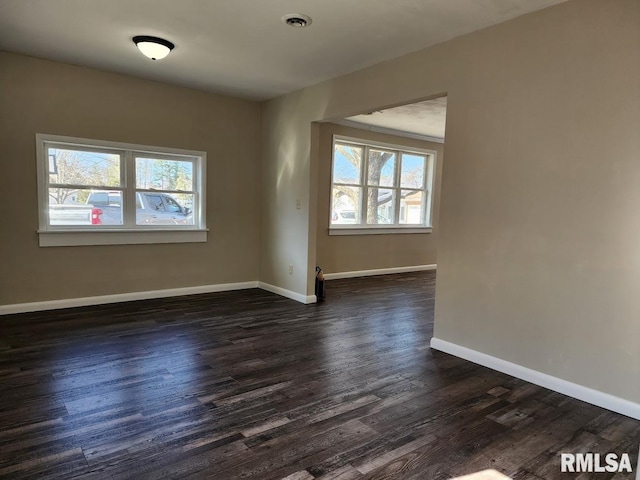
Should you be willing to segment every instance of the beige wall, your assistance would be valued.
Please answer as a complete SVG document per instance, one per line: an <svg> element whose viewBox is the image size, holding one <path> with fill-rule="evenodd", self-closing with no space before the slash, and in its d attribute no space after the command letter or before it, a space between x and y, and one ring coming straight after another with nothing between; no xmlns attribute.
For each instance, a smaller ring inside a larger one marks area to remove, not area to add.
<svg viewBox="0 0 640 480"><path fill-rule="evenodd" d="M317 207L315 174L312 182L310 172L310 137L318 134L318 126L310 124L306 110L299 98L295 94L264 103L262 110L262 144L263 152L261 170L261 226L259 278L263 282L289 291L302 296L307 296L308 275L315 260L308 255L310 247L315 251L316 235L316 225L309 222L309 212L313 212ZM293 274L288 273L288 265L294 265ZM297 209L298 200L302 208Z"/></svg>
<svg viewBox="0 0 640 480"><path fill-rule="evenodd" d="M318 190L317 243L316 256L317 262L323 269L325 273L346 272L386 268L436 264L439 211L439 198L444 145L442 144L357 129L332 123L321 123L320 128L319 145L312 144L312 149L319 148L318 175ZM332 236L328 234L331 197L331 174L333 135L341 135L371 141L436 151L436 166L434 183L433 212L433 233L411 234L360 235Z"/></svg>
<svg viewBox="0 0 640 480"><path fill-rule="evenodd" d="M303 240L317 229L317 212L310 197L300 210L292 210L295 196L315 189L318 157L311 154L311 122L341 117L448 93L447 153L442 182L435 333L438 338L585 386L640 403L640 214L640 3L636 0L572 0L561 4L268 102L263 112L265 143L262 206L266 221L279 215L263 232L261 275L297 292L312 293L316 243ZM294 257L307 263L307 270L294 279L283 278L282 264Z"/></svg>
<svg viewBox="0 0 640 480"><path fill-rule="evenodd" d="M259 104L70 65L0 52L0 156L2 215L0 230L0 304L6 304L256 280L258 276L260 115ZM36 231L38 227L35 143L35 132L206 151L208 156L207 226L210 230L208 243L39 248Z"/></svg>

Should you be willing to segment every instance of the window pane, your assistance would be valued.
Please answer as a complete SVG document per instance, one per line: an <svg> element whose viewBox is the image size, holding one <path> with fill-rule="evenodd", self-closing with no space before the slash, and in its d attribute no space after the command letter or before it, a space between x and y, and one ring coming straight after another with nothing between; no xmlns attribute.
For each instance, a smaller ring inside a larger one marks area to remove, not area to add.
<svg viewBox="0 0 640 480"><path fill-rule="evenodd" d="M62 184L106 186L116 187L120 185L120 154L85 151L48 147L49 184Z"/></svg>
<svg viewBox="0 0 640 480"><path fill-rule="evenodd" d="M333 171L333 179L334 183L340 183L361 184L361 165L363 152L362 148L356 146L341 144L335 144Z"/></svg>
<svg viewBox="0 0 640 480"><path fill-rule="evenodd" d="M411 154L404 154L403 152L401 162L402 166L401 173L401 187L408 188L416 188L420 189L424 188L426 157L421 155Z"/></svg>
<svg viewBox="0 0 640 480"><path fill-rule="evenodd" d="M170 194L162 192L136 192L136 225L194 225L193 208L194 195L190 194Z"/></svg>
<svg viewBox="0 0 640 480"><path fill-rule="evenodd" d="M394 191L390 189L386 189L374 187L370 187L368 190L367 207L367 224L388 224L393 223L394 211Z"/></svg>
<svg viewBox="0 0 640 480"><path fill-rule="evenodd" d="M368 184L378 186L394 186L395 166L395 153L391 152L374 149L370 149L369 152L368 175Z"/></svg>
<svg viewBox="0 0 640 480"><path fill-rule="evenodd" d="M332 209L331 225L342 224L354 224L359 223L361 198L362 194L362 189L358 187L338 186L333 186Z"/></svg>
<svg viewBox="0 0 640 480"><path fill-rule="evenodd" d="M187 161L146 158L136 157L136 187L142 189L170 190L177 191L194 191L193 182L193 162Z"/></svg>
<svg viewBox="0 0 640 480"><path fill-rule="evenodd" d="M423 224L423 191L416 191L402 190L401 193L400 216L400 224Z"/></svg>
<svg viewBox="0 0 640 480"><path fill-rule="evenodd" d="M76 226L123 225L121 192L105 192L80 189L49 188L49 224L54 226L59 225ZM113 200L112 204L109 198Z"/></svg>

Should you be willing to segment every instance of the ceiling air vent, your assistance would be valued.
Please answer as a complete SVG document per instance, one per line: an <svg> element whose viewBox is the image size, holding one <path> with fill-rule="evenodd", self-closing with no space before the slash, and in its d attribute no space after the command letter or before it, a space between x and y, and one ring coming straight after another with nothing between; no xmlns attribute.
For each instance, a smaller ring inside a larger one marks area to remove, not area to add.
<svg viewBox="0 0 640 480"><path fill-rule="evenodd" d="M307 27L312 23L312 19L308 16L303 14L289 14L282 17L282 21L288 25L293 27L300 28Z"/></svg>

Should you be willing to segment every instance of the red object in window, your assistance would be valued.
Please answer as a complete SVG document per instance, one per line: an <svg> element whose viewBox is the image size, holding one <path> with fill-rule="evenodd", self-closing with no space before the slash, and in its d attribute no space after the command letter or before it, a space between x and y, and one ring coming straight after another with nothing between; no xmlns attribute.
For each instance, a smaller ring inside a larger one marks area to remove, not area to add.
<svg viewBox="0 0 640 480"><path fill-rule="evenodd" d="M101 225L102 223L102 219L101 217L103 213L103 210L98 208L92 208L91 217L91 224L94 225Z"/></svg>

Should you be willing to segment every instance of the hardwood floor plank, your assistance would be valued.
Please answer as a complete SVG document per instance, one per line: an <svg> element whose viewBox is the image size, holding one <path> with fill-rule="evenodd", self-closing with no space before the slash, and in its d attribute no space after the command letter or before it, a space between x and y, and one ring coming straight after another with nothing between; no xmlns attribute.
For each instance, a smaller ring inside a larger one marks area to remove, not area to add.
<svg viewBox="0 0 640 480"><path fill-rule="evenodd" d="M280 418L272 418L267 421L250 428L243 429L241 433L245 438L249 438L269 431L287 424L291 422L290 418L284 417Z"/></svg>
<svg viewBox="0 0 640 480"><path fill-rule="evenodd" d="M370 460L365 462L357 462L353 465L361 474L366 474L386 465L404 455L433 442L438 438L434 436L421 436L421 437L411 442L405 444L393 450L389 451Z"/></svg>
<svg viewBox="0 0 640 480"><path fill-rule="evenodd" d="M362 474L356 469L350 465L346 465L336 469L324 475L313 477L319 480L356 480L362 478Z"/></svg>
<svg viewBox="0 0 640 480"><path fill-rule="evenodd" d="M316 478L315 477L305 470L302 470L289 475L285 476L287 477L282 477L282 479L280 480L313 480Z"/></svg>
<svg viewBox="0 0 640 480"><path fill-rule="evenodd" d="M32 458L21 458L19 462L0 467L0 475L4 476L16 472L26 473L32 475L36 473L39 467L45 466L48 467L65 463L71 458L75 460L80 460L81 463L85 464L82 450L79 448L74 448L56 453L33 456ZM62 469L62 465L58 468Z"/></svg>

